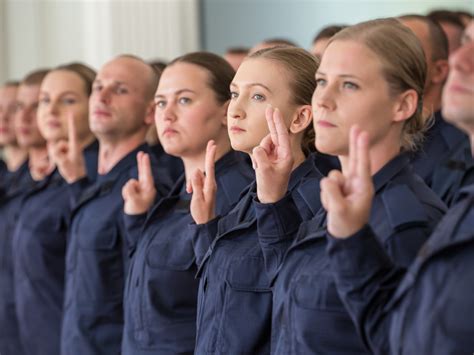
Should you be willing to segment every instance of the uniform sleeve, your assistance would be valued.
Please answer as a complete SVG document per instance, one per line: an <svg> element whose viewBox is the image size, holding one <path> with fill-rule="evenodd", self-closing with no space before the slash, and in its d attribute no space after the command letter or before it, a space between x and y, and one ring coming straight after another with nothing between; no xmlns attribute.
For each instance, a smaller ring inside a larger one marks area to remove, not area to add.
<svg viewBox="0 0 474 355"><path fill-rule="evenodd" d="M192 240L193 247L197 265L200 266L203 259L209 248L215 239L217 235L218 228L218 224L221 217L219 216L215 218L204 224L190 223L188 226Z"/></svg>
<svg viewBox="0 0 474 355"><path fill-rule="evenodd" d="M366 226L352 237L345 239L338 239L328 236L327 253L329 257L339 295L342 300L366 346L376 354L389 354L389 329L392 313L386 311L386 307L393 296L405 273L405 269L397 268L378 241L370 227Z"/></svg>
<svg viewBox="0 0 474 355"><path fill-rule="evenodd" d="M295 237L302 222L302 219L291 194L287 193L281 200L275 203L267 204L263 204L259 202L255 198L253 202L256 214L258 234L259 241L265 261L267 272L270 279L274 277L280 265L285 254Z"/></svg>
<svg viewBox="0 0 474 355"><path fill-rule="evenodd" d="M126 241L129 253L129 257L131 257L136 249L137 246L141 238L142 234L142 228L144 223L146 219L147 213L144 213L136 215L130 215L123 213L124 231Z"/></svg>

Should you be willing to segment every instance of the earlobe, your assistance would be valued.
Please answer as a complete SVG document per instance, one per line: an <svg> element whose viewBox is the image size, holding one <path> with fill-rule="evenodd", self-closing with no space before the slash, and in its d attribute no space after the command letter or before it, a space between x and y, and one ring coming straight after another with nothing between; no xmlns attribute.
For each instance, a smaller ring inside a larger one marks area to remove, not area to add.
<svg viewBox="0 0 474 355"><path fill-rule="evenodd" d="M406 120L413 116L418 107L418 95L414 89L405 92L401 94L400 99L396 107L395 115L393 121L398 122Z"/></svg>
<svg viewBox="0 0 474 355"><path fill-rule="evenodd" d="M304 131L312 122L312 110L311 105L306 105L299 107L296 113L294 118L291 123L289 129L291 133L295 134Z"/></svg>
<svg viewBox="0 0 474 355"><path fill-rule="evenodd" d="M146 113L145 120L146 125L150 125L153 124L154 120L155 108L154 102L150 102L152 103L148 105Z"/></svg>
<svg viewBox="0 0 474 355"><path fill-rule="evenodd" d="M227 119L228 109L230 102L231 101L227 101L223 106L222 109L223 113L222 115L222 119L221 121L223 126L226 127L227 127Z"/></svg>
<svg viewBox="0 0 474 355"><path fill-rule="evenodd" d="M449 65L447 60L439 60L435 63L434 68L435 73L432 77L432 82L436 84L443 83L446 81L449 71Z"/></svg>

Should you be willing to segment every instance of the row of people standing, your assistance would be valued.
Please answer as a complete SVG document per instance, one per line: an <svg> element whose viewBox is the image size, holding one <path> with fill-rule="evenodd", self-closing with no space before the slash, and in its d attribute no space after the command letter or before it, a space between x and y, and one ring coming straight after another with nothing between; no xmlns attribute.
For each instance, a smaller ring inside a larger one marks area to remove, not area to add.
<svg viewBox="0 0 474 355"><path fill-rule="evenodd" d="M69 208L64 301L59 305L62 313L62 334L55 333L56 342L34 332L34 324L19 325L30 329L18 337L28 354L58 353L68 354L241 353L358 353L367 351L338 295L325 253L327 216L321 208L319 182L323 177L312 155L307 153L315 143L320 152L338 156L343 172L351 175L356 167L351 161L350 127L355 124L370 133L370 171L377 191L369 222L394 264L408 267L446 209L441 200L411 171L408 154L423 130L422 98L426 76L426 64L420 44L408 29L395 20L379 20L347 28L332 39L318 70L318 61L300 48L275 48L258 52L248 57L235 74L222 58L208 53L188 54L170 63L159 80L140 59L128 56L118 57L102 67L95 79L89 104L91 129L98 139L98 175L95 182L87 176L78 127L70 117L68 140L50 138L49 155L67 184L69 207L58 208L53 221L38 214L25 217L27 221L38 219L52 227ZM185 174L173 183L169 171L160 166L142 143L153 114L164 151L182 159ZM23 313L44 321L51 313L39 304L34 309ZM250 155L256 178L242 153ZM38 268L38 276L45 281L49 276ZM53 96L54 88L45 86L45 92ZM394 49L405 54L397 58L392 55ZM48 342L57 347L45 351ZM42 255L37 250L28 257ZM13 299L26 290L20 288Z"/></svg>

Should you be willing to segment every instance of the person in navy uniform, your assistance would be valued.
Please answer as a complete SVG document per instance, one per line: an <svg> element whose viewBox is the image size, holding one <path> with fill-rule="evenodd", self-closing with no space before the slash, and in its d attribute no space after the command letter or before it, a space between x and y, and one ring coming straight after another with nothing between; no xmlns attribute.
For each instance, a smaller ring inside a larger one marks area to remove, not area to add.
<svg viewBox="0 0 474 355"><path fill-rule="evenodd" d="M351 150L349 135L351 125L357 124L370 132L372 178L375 184L376 194L368 223L377 231L381 243L394 262L403 267L408 267L422 245L446 210L444 204L411 169L408 156L404 153L410 150L419 138L423 120L420 108L425 79L423 52L416 37L394 19L370 22L342 30L330 40L316 75L317 86L312 99L316 144L319 151L339 157L343 172L350 171L348 155ZM267 186L274 189L275 200L264 199L268 204L257 204L260 244L279 256L280 264L274 265L273 295L272 353L279 354L356 354L367 353L338 295L325 252L326 244L325 236L326 214L323 210L312 220L302 224L290 194L285 196L286 191L274 183ZM391 53L406 44L412 45L401 56L393 57ZM388 42L393 48L381 50L379 44ZM292 243L289 249L283 248L285 239ZM422 68L417 76L411 74L418 68Z"/></svg>
<svg viewBox="0 0 474 355"><path fill-rule="evenodd" d="M327 227L329 243L328 251L338 290L364 341L374 354L471 354L474 348L474 304L473 291L474 269L474 185L470 185L461 190L459 199L449 210L420 251L409 269L398 268L386 254L378 242L375 232L367 223L375 190L370 177L369 149L367 139L367 134L356 130L352 140L354 148L348 159L355 169L352 175L335 173L321 183L321 197L328 212L328 223ZM443 93L443 116L469 134L474 142L474 22L470 23L464 34L463 45L450 56L450 72Z"/></svg>
<svg viewBox="0 0 474 355"><path fill-rule="evenodd" d="M13 266L12 241L14 229L24 194L34 186L33 176L44 168L44 162L47 155L45 141L38 129L36 115L40 86L43 79L47 75L48 70L35 70L25 76L19 85L15 100L14 121L14 129L18 145L28 152L28 160L22 163L17 170L8 173L6 191L0 202L0 311L0 353L4 355L20 355L24 353L21 345L17 318L15 312L15 302L13 280Z"/></svg>
<svg viewBox="0 0 474 355"><path fill-rule="evenodd" d="M265 186L260 180L259 169L270 171L270 179L279 177L273 172L283 168L291 176L287 184L288 189L295 199L302 219L311 219L318 209L318 195L312 188L322 177L311 159L306 158L302 148L313 142L311 96L316 84L314 77L318 62L311 54L300 48L280 47L259 51L249 56L240 66L230 86L231 96L228 113L228 129L232 147L250 155L257 172L256 180L241 196L237 205L228 214L216 216L213 207L216 200L215 191L206 189L206 185L216 186L211 175L195 174L191 180L193 193L191 211L195 223L190 226L193 231L193 242L198 265L199 289L198 300L196 353L235 354L265 354L270 352L270 335L272 295L266 266L275 263L277 256L262 250L257 237L257 224L253 203L257 190ZM217 194L224 192L217 190Z"/></svg>
<svg viewBox="0 0 474 355"><path fill-rule="evenodd" d="M187 192L186 185L197 169L206 172L206 176L215 176L216 184L219 191L215 206L216 213L225 214L237 203L241 192L253 179L253 170L231 148L227 130L226 114L230 98L229 86L235 73L231 66L221 57L208 52L195 52L177 58L170 63L162 74L155 96L155 119L159 137L166 152L181 158L185 167L185 172L178 180L168 196L152 205L155 199L155 191L147 156L139 157L139 180L130 180L123 189L127 225L133 253L130 270L126 283L124 304L125 320L122 353L131 355L148 354L193 354L196 334L196 317L198 282L195 278L197 268L191 237L187 227L192 221L190 210L191 195Z"/></svg>
<svg viewBox="0 0 474 355"><path fill-rule="evenodd" d="M90 127L99 142L98 173L96 182L90 185L86 176L86 166L79 144L61 145L54 150L54 159L64 179L71 184L74 205L69 229L66 259L66 279L61 336L61 354L113 354L120 353L123 323L123 294L124 280L128 265L129 246L125 237L125 228L123 222L123 202L121 194L122 187L130 178L137 177L136 156L139 151L149 152L144 142L147 129L153 119L154 111L153 96L157 83L156 73L145 62L134 56L122 55L106 63L99 71L94 81L89 103ZM156 171L158 196L163 196L171 182L164 167Z"/></svg>
<svg viewBox="0 0 474 355"><path fill-rule="evenodd" d="M427 64L427 79L423 98L425 114L430 122L422 146L412 155L412 164L415 172L424 179L428 186L432 188L448 206L452 204L461 188L474 182L474 162L470 150L469 137L462 131L444 119L441 112L442 104L441 100L442 90L448 74L448 42L441 26L427 17L418 15L406 15L400 17L400 21L406 26L411 29L421 42L424 50Z"/></svg>
<svg viewBox="0 0 474 355"><path fill-rule="evenodd" d="M20 146L16 138L14 123L15 102L19 84L18 82L11 81L3 84L0 88L0 147L1 147L4 160L0 162L3 166L0 170L3 170L0 174L0 201L2 201L2 197L6 195L8 188L12 182L10 181L14 174L25 162L27 158L27 150Z"/></svg>
<svg viewBox="0 0 474 355"><path fill-rule="evenodd" d="M62 315L66 247L71 208L68 196L68 186L57 170L52 160L49 156L49 165L36 186L26 194L23 200L13 239L15 301L22 346L28 354L59 354L60 334ZM67 133L81 147L85 147L84 152L89 177L94 180L97 169L97 142L89 128L88 119L88 100L96 73L90 68L77 62L54 69L47 74L41 84L37 117L39 130L50 146L61 140L69 138Z"/></svg>

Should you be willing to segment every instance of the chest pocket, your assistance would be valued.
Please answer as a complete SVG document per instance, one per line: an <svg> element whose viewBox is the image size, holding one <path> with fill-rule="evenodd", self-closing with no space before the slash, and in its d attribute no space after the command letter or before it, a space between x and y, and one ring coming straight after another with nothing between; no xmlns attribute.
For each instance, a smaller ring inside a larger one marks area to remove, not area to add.
<svg viewBox="0 0 474 355"><path fill-rule="evenodd" d="M230 266L230 269L228 273L227 282L232 289L236 291L259 292L270 292L270 283L265 270L264 259L260 257L245 257L233 262Z"/></svg>
<svg viewBox="0 0 474 355"><path fill-rule="evenodd" d="M302 275L299 279L293 286L292 297L297 306L308 309L332 311L344 311L344 307L339 297L333 278L329 274L323 274L321 275Z"/></svg>
<svg viewBox="0 0 474 355"><path fill-rule="evenodd" d="M148 267L168 270L183 271L190 269L194 264L195 259L194 250L191 244L191 241L185 240L184 236L171 236L173 237L169 240L158 241L160 240L154 240L148 249L146 257ZM159 239L159 235L154 239Z"/></svg>
<svg viewBox="0 0 474 355"><path fill-rule="evenodd" d="M105 251L112 250L118 246L119 240L119 234L113 218L109 218L105 219L93 219L81 221L81 225L79 228L78 243L81 249L88 250Z"/></svg>

